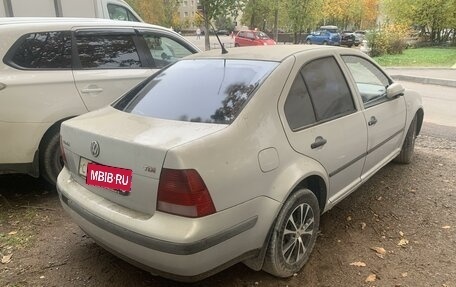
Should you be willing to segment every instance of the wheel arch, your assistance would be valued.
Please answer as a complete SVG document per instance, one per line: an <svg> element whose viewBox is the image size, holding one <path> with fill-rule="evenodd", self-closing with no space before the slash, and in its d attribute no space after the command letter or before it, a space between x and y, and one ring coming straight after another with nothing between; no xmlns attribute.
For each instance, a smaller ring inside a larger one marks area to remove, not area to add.
<svg viewBox="0 0 456 287"><path fill-rule="evenodd" d="M35 156L34 159L33 165L38 169L37 172L38 176L40 174L39 167L40 166L41 154L43 147L45 143L52 135L55 131L55 129L59 128L62 122L71 118L76 117L76 115L74 116L66 117L57 121L48 128L45 132L41 138L36 154L39 156Z"/></svg>
<svg viewBox="0 0 456 287"><path fill-rule="evenodd" d="M420 133L424 119L424 110L421 108L419 108L416 112L417 122L417 126L416 135L418 136Z"/></svg>

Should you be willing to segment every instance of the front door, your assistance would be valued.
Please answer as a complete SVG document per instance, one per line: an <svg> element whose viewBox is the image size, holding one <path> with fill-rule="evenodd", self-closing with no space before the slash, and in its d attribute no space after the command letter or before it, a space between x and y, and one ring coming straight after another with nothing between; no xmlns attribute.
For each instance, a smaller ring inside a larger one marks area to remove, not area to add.
<svg viewBox="0 0 456 287"><path fill-rule="evenodd" d="M385 74L372 63L366 59L358 56L350 55L342 56L349 69L357 85L365 109L364 113L368 131L368 145L366 161L362 173L362 180L369 177L399 153L405 129L406 117L406 106L404 97L398 97L394 99L388 99L386 96L386 89L391 82Z"/></svg>

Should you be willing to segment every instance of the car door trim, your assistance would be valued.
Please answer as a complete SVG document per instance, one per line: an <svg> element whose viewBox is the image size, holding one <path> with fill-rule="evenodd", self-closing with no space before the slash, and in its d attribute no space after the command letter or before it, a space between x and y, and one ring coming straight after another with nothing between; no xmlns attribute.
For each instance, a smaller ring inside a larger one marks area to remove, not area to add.
<svg viewBox="0 0 456 287"><path fill-rule="evenodd" d="M398 135L402 133L403 133L404 129L403 127L402 129L398 131L391 136L386 139L375 146L369 150L368 150L367 154L370 154L394 138Z"/></svg>
<svg viewBox="0 0 456 287"><path fill-rule="evenodd" d="M61 197L61 201L80 216L91 223L102 229L126 240L153 250L178 255L188 255L197 253L210 248L248 230L254 227L258 220L258 216L253 216L248 219L210 236L190 243L180 243L172 242L150 237L122 227L98 216L85 209L75 202L67 197L59 191Z"/></svg>
<svg viewBox="0 0 456 287"><path fill-rule="evenodd" d="M354 159L340 167L333 171L334 172L329 173L329 177L332 177L339 173L345 169L352 165L364 157L370 154L391 140L398 135L402 133L403 133L404 129L402 129L397 132L372 148L366 152L360 155Z"/></svg>

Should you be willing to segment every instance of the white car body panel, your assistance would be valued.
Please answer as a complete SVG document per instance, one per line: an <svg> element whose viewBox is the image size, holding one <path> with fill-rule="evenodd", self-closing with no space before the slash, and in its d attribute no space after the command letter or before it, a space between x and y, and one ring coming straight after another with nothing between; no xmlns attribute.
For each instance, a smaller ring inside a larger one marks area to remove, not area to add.
<svg viewBox="0 0 456 287"><path fill-rule="evenodd" d="M107 104L112 102L143 80L159 70L157 69L104 69L102 70L75 70L73 71L76 88L88 110L94 110Z"/></svg>
<svg viewBox="0 0 456 287"><path fill-rule="evenodd" d="M38 148L45 134L50 128L64 120L107 105L137 84L159 70L151 67L136 69L92 69L88 70L80 69L40 69L16 67L4 62L5 54L19 38L28 33L34 33L56 31L74 31L80 29L103 29L108 31L112 29L138 29L178 39L192 49L199 50L197 47L176 33L166 28L139 22L130 22L99 19L15 17L0 18L0 32L2 36L0 43L0 54L3 61L0 65L0 130L3 136L3 141L0 151L0 172L25 172L38 177ZM15 169L14 165L20 166L20 169ZM27 170L21 167L27 165Z"/></svg>

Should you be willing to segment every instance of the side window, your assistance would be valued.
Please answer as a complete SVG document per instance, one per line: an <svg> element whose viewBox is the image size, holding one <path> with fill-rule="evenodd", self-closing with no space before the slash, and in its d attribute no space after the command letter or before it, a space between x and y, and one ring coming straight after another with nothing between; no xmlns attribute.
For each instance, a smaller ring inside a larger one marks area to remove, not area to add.
<svg viewBox="0 0 456 287"><path fill-rule="evenodd" d="M81 67L85 69L105 69L128 68L140 68L142 65L135 45L133 39L133 35L127 34L116 34L106 35L95 33L83 33L76 36L76 41Z"/></svg>
<svg viewBox="0 0 456 287"><path fill-rule="evenodd" d="M152 57L157 68L161 68L175 62L179 59L188 55L192 54L193 52L175 40L165 36L150 34L144 34L144 38L146 42Z"/></svg>
<svg viewBox="0 0 456 287"><path fill-rule="evenodd" d="M343 74L335 59L332 57L327 57L325 58L317 59L307 64L302 68L301 73L310 94L313 105L315 110L317 121L320 121L340 116L342 116L355 111L353 99Z"/></svg>
<svg viewBox="0 0 456 287"><path fill-rule="evenodd" d="M109 18L115 20L129 21L140 22L128 9L122 6L117 5L113 4L109 4L107 5L109 16Z"/></svg>
<svg viewBox="0 0 456 287"><path fill-rule="evenodd" d="M28 34L21 38L19 44L14 46L14 50L10 50L12 54L8 60L13 64L23 68L36 69L64 69L71 68L71 35L69 31L63 31L61 32L55 32L33 33Z"/></svg>
<svg viewBox="0 0 456 287"><path fill-rule="evenodd" d="M342 56L342 58L347 65L356 83L363 102L365 107L371 106L376 104L387 100L386 95L386 89L390 82L386 75L374 65L370 62L363 58L356 56Z"/></svg>
<svg viewBox="0 0 456 287"><path fill-rule="evenodd" d="M312 124L316 122L316 120L310 96L306 87L303 79L300 72L293 83L289 93L285 102L284 110L287 121L291 129L294 131L306 126Z"/></svg>
<svg viewBox="0 0 456 287"><path fill-rule="evenodd" d="M246 32L246 38L251 39L255 39L254 33L252 32Z"/></svg>

